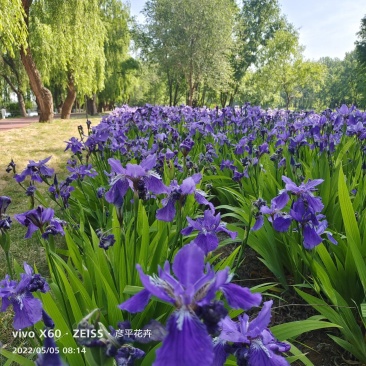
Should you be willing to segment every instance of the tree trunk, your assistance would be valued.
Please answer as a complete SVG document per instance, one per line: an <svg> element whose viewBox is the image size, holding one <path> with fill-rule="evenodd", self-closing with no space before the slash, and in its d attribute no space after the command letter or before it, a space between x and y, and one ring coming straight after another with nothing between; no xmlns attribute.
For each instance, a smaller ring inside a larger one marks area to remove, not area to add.
<svg viewBox="0 0 366 366"><path fill-rule="evenodd" d="M230 96L229 104L232 108L234 104L234 99L236 95L238 92L239 88L239 84L237 83L235 86L234 90Z"/></svg>
<svg viewBox="0 0 366 366"><path fill-rule="evenodd" d="M97 113L96 100L96 96L94 93L93 98L87 98L87 113L92 116L96 115Z"/></svg>
<svg viewBox="0 0 366 366"><path fill-rule="evenodd" d="M24 93L21 88L21 84L20 76L15 64L14 60L10 57L5 57L3 54L2 57L3 61L7 64L14 75L16 79L16 85L13 84L9 76L5 74L2 74L3 77L13 91L17 96L19 107L20 112L23 117L27 116L24 99Z"/></svg>
<svg viewBox="0 0 366 366"><path fill-rule="evenodd" d="M67 96L62 106L61 115L61 119L70 119L72 108L76 98L76 91L73 78L70 74L68 80L67 92Z"/></svg>
<svg viewBox="0 0 366 366"><path fill-rule="evenodd" d="M23 46L20 51L21 59L29 78L31 88L37 100L40 115L39 116L39 122L45 122L52 121L54 116L53 109L53 102L52 93L43 85L40 74L36 67L34 60L33 60L30 47L25 50ZM33 0L22 0L23 8L25 12L25 20L28 30L29 28L29 10Z"/></svg>
<svg viewBox="0 0 366 366"><path fill-rule="evenodd" d="M26 108L23 93L21 92L16 92L17 96L19 108L22 116L25 117L27 116Z"/></svg>
<svg viewBox="0 0 366 366"><path fill-rule="evenodd" d="M228 97L228 93L226 92L222 92L220 93L220 97L221 107L224 108L225 108L227 101Z"/></svg>
<svg viewBox="0 0 366 366"><path fill-rule="evenodd" d="M291 99L290 95L288 94L290 93L285 92L286 98L286 110L290 109L289 108L290 103Z"/></svg>
<svg viewBox="0 0 366 366"><path fill-rule="evenodd" d="M4 74L1 74L1 75L8 84L14 93L16 93L18 101L19 106L19 110L22 116L25 117L27 116L24 99L24 94L22 90L18 87L17 87L13 84L8 76ZM19 84L19 81L17 77L18 82Z"/></svg>
<svg viewBox="0 0 366 366"><path fill-rule="evenodd" d="M32 57L31 52L29 47L26 51L22 48L20 53L22 61L29 78L31 88L38 102L39 112L39 122L48 122L53 120L54 113L53 112L53 100L51 92L46 88L44 86L42 82L41 77L37 69Z"/></svg>
<svg viewBox="0 0 366 366"><path fill-rule="evenodd" d="M176 82L174 93L173 104L173 106L176 106L178 101L179 84L179 82Z"/></svg>

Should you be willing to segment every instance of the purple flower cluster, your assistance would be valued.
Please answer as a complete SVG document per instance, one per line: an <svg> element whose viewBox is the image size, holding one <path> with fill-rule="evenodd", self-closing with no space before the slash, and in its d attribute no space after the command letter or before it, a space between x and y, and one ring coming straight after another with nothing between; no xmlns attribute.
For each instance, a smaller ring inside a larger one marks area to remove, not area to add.
<svg viewBox="0 0 366 366"><path fill-rule="evenodd" d="M141 267L137 266L144 289L119 306L123 310L133 313L139 312L144 310L152 296L170 304L176 308L169 318L165 329L160 331L162 345L156 352L155 366L166 365L223 365L226 357L217 358L217 348L212 338L219 336L222 341L241 342L245 343L250 355L239 357L250 359L263 359L262 353L255 354L256 345L263 345L263 349L273 350L275 344L280 344L273 338L268 340L270 333L266 328L269 322L262 321L260 316L258 321L253 321L253 327L241 339L225 339L227 319L227 310L222 302L217 300L216 296L218 292L222 292L230 308L247 310L260 305L262 298L260 294L251 292L248 288L243 288L231 282L233 276L229 274L229 268L219 271L216 274L210 264L205 264L205 254L194 242L183 247L176 255L172 266L173 275L169 262L165 263L164 268L159 268L158 275L149 276L144 273ZM271 352L281 357L280 352L289 350L287 346ZM281 365L278 363L266 363L270 365ZM155 329L159 329L155 322ZM268 312L266 305L264 310ZM251 365L259 365L258 362Z"/></svg>
<svg viewBox="0 0 366 366"><path fill-rule="evenodd" d="M215 250L218 246L219 242L217 235L220 232L224 232L229 235L232 239L236 239L237 233L229 230L226 228L225 223L221 222L221 217L219 212L216 216L211 210L205 210L203 218L198 218L197 220L193 220L189 217L187 217L188 224L190 225L180 232L184 235L188 235L195 231L199 232L197 236L191 243L195 244L202 249L206 256L210 252Z"/></svg>
<svg viewBox="0 0 366 366"><path fill-rule="evenodd" d="M0 311L4 312L12 304L15 315L13 324L15 330L22 329L33 325L42 319L42 305L41 301L33 296L32 292L38 291L45 292L49 291L49 287L45 279L38 274L34 274L33 269L26 263L24 263L24 267L25 273L22 273L20 281L11 280L9 276L7 275L4 280L0 281L0 297L2 300L2 305Z"/></svg>
<svg viewBox="0 0 366 366"><path fill-rule="evenodd" d="M50 208L45 208L42 206L38 206L37 208L33 209L21 214L14 215L15 219L21 224L28 228L25 238L30 238L36 230L40 230L43 238L48 239L48 235L58 235L56 234L64 235L63 227L66 223L58 218L54 217L54 210Z"/></svg>
<svg viewBox="0 0 366 366"><path fill-rule="evenodd" d="M332 244L337 244L331 233L325 230L328 225L324 215L320 213L324 207L320 197L316 197L313 193L316 189L315 187L322 183L323 179L310 180L297 186L292 180L287 177L283 176L282 179L285 183L285 189L281 191L279 195L271 200L271 207L267 206L264 201L260 202L257 206L259 210L256 216L256 221L252 229L254 231L258 230L264 225L264 215L267 215L268 221L272 223L274 229L279 232L287 232L293 222L297 223L297 227L300 228L303 238L303 247L309 250L320 244L323 240L321 236L324 232ZM289 193L294 197L289 212L282 211L286 206L290 200Z"/></svg>
<svg viewBox="0 0 366 366"><path fill-rule="evenodd" d="M110 165L113 173L111 181L111 187L105 195L106 200L118 207L121 207L123 203L123 199L129 188L131 188L138 197L142 199L146 198L147 191L150 191L155 194L164 193L166 189L159 175L152 170L156 164L156 155L150 155L138 165L128 163L125 168L123 168L120 161L112 158L108 159Z"/></svg>
<svg viewBox="0 0 366 366"><path fill-rule="evenodd" d="M47 158L38 162L36 162L32 160L29 161L29 163L25 169L19 174L15 174L14 179L19 183L23 182L27 176L30 176L31 181L36 181L41 183L45 180L44 179L52 177L54 171L53 169L46 166L46 164L51 158L51 156Z"/></svg>
<svg viewBox="0 0 366 366"><path fill-rule="evenodd" d="M290 345L284 342L280 342L276 339L268 328L271 317L271 311L272 301L268 301L263 303L263 307L254 320L249 321L249 316L245 314L239 317L239 322L232 321L229 317L225 317L220 323L222 330L219 337L216 339L214 349L216 362L215 365L223 365L223 360L225 361L229 354L233 354L236 358L238 365L259 366L289 366L289 364L283 356L282 353L290 351Z"/></svg>
<svg viewBox="0 0 366 366"><path fill-rule="evenodd" d="M215 207L206 199L204 192L196 188L196 185L201 181L202 177L201 173L197 173L192 176L187 178L183 180L180 186L176 180L174 180L171 182L169 187L165 187L165 193L168 195L162 200L163 206L161 209L157 210L156 217L159 220L169 222L173 220L175 216L176 212L176 203L178 202L182 208L188 195L193 194L195 199L199 204L208 205L213 212Z"/></svg>
<svg viewBox="0 0 366 366"><path fill-rule="evenodd" d="M82 180L87 176L92 178L96 176L98 174L91 164L87 164L89 165L82 165L71 167L73 166L69 166L67 167L68 171L72 174L68 177L72 180L78 180L76 179Z"/></svg>
<svg viewBox="0 0 366 366"><path fill-rule="evenodd" d="M117 366L133 366L136 359L142 358L145 354L145 352L132 346L132 343L136 341L138 342L141 340L136 338L134 334L129 335L126 331L127 329L131 330L131 325L129 321L119 322L115 330L111 325L108 331L102 323L98 323L98 329L96 329L96 325L90 323L90 319L97 310L97 308L80 321L77 327L83 336L78 338L77 341L80 345L87 347L96 347L102 349L107 357L112 357L115 359ZM98 336L94 336L96 333Z"/></svg>
<svg viewBox="0 0 366 366"><path fill-rule="evenodd" d="M69 201L71 194L71 192L75 190L74 186L69 185L72 183L72 179L70 177L66 178L66 180L59 183L57 179L57 176L55 174L53 184L49 187L49 191L53 197L55 199L59 199L57 198L61 197L64 207L68 207L69 205Z"/></svg>

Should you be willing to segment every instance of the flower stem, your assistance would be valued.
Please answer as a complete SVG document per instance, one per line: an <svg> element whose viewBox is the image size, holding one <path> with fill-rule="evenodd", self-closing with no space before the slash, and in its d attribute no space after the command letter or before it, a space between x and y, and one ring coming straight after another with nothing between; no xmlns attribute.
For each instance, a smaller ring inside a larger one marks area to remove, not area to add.
<svg viewBox="0 0 366 366"><path fill-rule="evenodd" d="M168 258L169 261L171 261L173 257L177 245L181 230L182 230L182 207L179 201L178 203L179 207L177 211L176 230L176 231L173 242L170 248L170 252Z"/></svg>
<svg viewBox="0 0 366 366"><path fill-rule="evenodd" d="M235 265L234 273L237 273L238 270L240 266L241 266L244 259L244 252L247 245L248 240L250 232L251 225L252 219L252 214L250 214L249 219L248 225L245 236L241 244L240 250L239 251L238 258L236 262L236 267Z"/></svg>
<svg viewBox="0 0 366 366"><path fill-rule="evenodd" d="M135 280L136 268L135 268L137 261L137 255L138 235L138 219L139 203L139 199L138 194L139 193L135 192L134 197L134 239L133 246L134 244L133 251L133 265L132 274L133 272L132 279L132 284L134 284Z"/></svg>
<svg viewBox="0 0 366 366"><path fill-rule="evenodd" d="M5 255L7 264L8 271L10 278L13 278L13 275L11 263L9 253L9 251L5 251Z"/></svg>

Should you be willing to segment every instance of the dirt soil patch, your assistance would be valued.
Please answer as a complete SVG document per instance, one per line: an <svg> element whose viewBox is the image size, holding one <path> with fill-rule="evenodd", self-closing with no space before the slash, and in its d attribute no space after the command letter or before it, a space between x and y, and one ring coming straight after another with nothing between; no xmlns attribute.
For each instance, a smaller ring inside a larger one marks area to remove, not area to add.
<svg viewBox="0 0 366 366"><path fill-rule="evenodd" d="M337 345L327 334L331 334L339 336L339 331L330 328L305 333L296 339L295 346L305 353L315 366L337 366L364 365L353 358L353 356ZM271 326L283 323L307 319L312 316L319 315L313 307L308 304L293 291L286 291L278 295L282 300L275 297L270 297L274 301L273 305ZM240 279L240 285L250 287L269 282L278 282L274 276L258 258L257 253L249 247L247 247L244 262L238 272L238 279ZM303 362L294 362L292 366L302 366Z"/></svg>

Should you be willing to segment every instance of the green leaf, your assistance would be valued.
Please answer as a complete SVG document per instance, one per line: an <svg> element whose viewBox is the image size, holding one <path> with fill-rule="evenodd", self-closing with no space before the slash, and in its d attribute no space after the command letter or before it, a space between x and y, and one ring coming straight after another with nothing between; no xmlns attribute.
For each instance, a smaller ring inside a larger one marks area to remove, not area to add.
<svg viewBox="0 0 366 366"><path fill-rule="evenodd" d="M123 291L123 293L131 295L135 295L136 294L144 289L144 287L137 286L133 286L127 285Z"/></svg>
<svg viewBox="0 0 366 366"><path fill-rule="evenodd" d="M3 348L0 348L0 354L7 358L9 360L3 365L6 366L11 366L12 364L12 362L16 362L20 365L25 366L34 366L34 362L16 353L11 352Z"/></svg>
<svg viewBox="0 0 366 366"><path fill-rule="evenodd" d="M366 303L363 303L360 305L362 317L365 318L366 318Z"/></svg>
<svg viewBox="0 0 366 366"><path fill-rule="evenodd" d="M353 257L364 291L366 291L366 266L365 259L363 255L363 247L361 243L361 239L359 230L352 204L349 196L344 174L342 168L340 168L338 185L340 205L347 238L347 242L351 250Z"/></svg>
<svg viewBox="0 0 366 366"><path fill-rule="evenodd" d="M291 346L290 353L292 353L294 355L286 358L289 363L292 363L296 361L300 361L306 366L314 366L314 364L307 358L305 354L301 352L298 348L291 343L290 342Z"/></svg>
<svg viewBox="0 0 366 366"><path fill-rule="evenodd" d="M307 332L319 329L335 327L337 328L341 328L341 326L336 324L324 321L314 320L303 320L301 321L295 321L278 325L271 327L271 330L276 337L280 340L284 340L296 337L306 332Z"/></svg>

